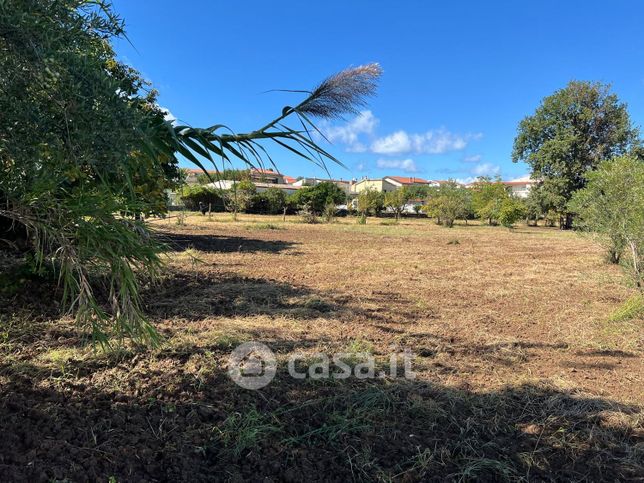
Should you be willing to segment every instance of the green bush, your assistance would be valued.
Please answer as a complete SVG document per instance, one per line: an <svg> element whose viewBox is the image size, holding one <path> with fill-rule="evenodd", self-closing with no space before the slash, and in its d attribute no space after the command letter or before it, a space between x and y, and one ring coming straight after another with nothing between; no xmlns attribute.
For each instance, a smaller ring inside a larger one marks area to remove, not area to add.
<svg viewBox="0 0 644 483"><path fill-rule="evenodd" d="M357 198L357 210L362 216L362 218L366 224L366 216L370 214L378 215L384 208L384 193L377 191L374 189L369 188L361 191Z"/></svg>
<svg viewBox="0 0 644 483"><path fill-rule="evenodd" d="M196 185L183 188L180 198L187 210L196 211L200 209L200 203L203 203L207 207L211 206L211 211L216 212L225 211L224 201L221 190L200 185Z"/></svg>
<svg viewBox="0 0 644 483"><path fill-rule="evenodd" d="M510 228L516 222L525 217L526 213L525 204L516 198L509 197L503 201L498 212L498 221L504 226Z"/></svg>
<svg viewBox="0 0 644 483"><path fill-rule="evenodd" d="M252 197L247 211L251 213L268 214L282 214L286 204L286 195L283 190L276 188L270 188L265 191L256 193Z"/></svg>
<svg viewBox="0 0 644 483"><path fill-rule="evenodd" d="M336 205L346 202L346 195L344 191L332 182L322 182L314 186L302 188L293 194L291 198L295 205L302 209L306 205L311 212L316 215L322 214L328 204L332 203Z"/></svg>
<svg viewBox="0 0 644 483"><path fill-rule="evenodd" d="M609 257L615 262L621 262L626 271L631 275L636 285L644 288L644 161L635 156L623 156L600 163L598 169L586 174L587 186L575 192L568 206L569 210L579 215L581 228L595 235L599 242L605 246Z"/></svg>
<svg viewBox="0 0 644 483"><path fill-rule="evenodd" d="M423 209L428 215L437 219L437 223L449 228L453 227L455 219L464 219L470 211L471 198L469 190L455 182L451 180L431 190L429 197Z"/></svg>

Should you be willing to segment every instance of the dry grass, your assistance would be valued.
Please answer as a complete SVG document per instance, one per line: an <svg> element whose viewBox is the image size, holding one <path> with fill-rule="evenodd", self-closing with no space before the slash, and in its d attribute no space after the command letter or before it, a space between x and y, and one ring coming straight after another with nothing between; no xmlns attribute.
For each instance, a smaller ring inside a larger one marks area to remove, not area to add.
<svg viewBox="0 0 644 483"><path fill-rule="evenodd" d="M514 230L473 225L443 229L426 220L404 220L394 225L339 219L333 224L303 224L296 218L241 215L239 223L219 214L212 223L206 217L190 215L180 227L172 219L152 221L170 245L167 278L146 291L147 310L166 338L166 345L157 350L129 350L116 354L94 354L82 345L70 321L38 320L16 308L2 317L0 385L8 408L16 400L51 419L78 426L67 437L26 422L60 444L60 456L37 445L22 443L50 479L74 478L76 468L69 463L69 445L96 448L108 459L70 459L90 468L83 478L95 477L205 479L215 471L221 480L267 476L281 480L313 479L407 481L423 479L623 479L641 477L643 380L643 321L640 312L619 310L633 294L617 268L604 263L600 251L587 240L554 229L518 227ZM417 380L378 379L373 381L292 381L284 370L289 354L371 353L381 365L391 353L406 347L412 349ZM244 391L230 382L225 374L227 355L240 343L251 340L265 342L276 352L280 366L276 380L261 392ZM112 402L109 416L97 409L105 398ZM124 428L137 427L138 439ZM149 452L155 463L142 463Z"/></svg>
<svg viewBox="0 0 644 483"><path fill-rule="evenodd" d="M258 330L270 320L270 330L295 341L303 328L313 338L332 339L336 348L355 336L367 338L385 351L388 346L406 344L417 350L433 350L436 357L447 356L459 377L438 376L438 382L493 389L526 377L565 379L576 387L641 402L641 384L623 385L615 370L638 376L642 343L642 318L614 321L610 317L632 294L618 268L605 264L597 247L572 233L552 229L520 227L512 231L502 228L473 225L444 229L424 220L405 220L389 227L371 219L367 225L358 225L353 218L340 219L334 224L307 225L298 223L298 219L247 215L238 223L205 224L203 216L191 216L181 231L169 224L155 223L162 228L197 236L212 234L237 245L222 252L190 243L201 262L195 269L213 282L194 291L195 300L186 300L192 310L213 300L230 300L241 305L233 311L246 316L235 320L236 328L248 326ZM200 325L215 319L221 325L221 314L211 317L206 306L200 308ZM329 307L317 312L307 300L313 298ZM627 353L638 357L612 359L610 353ZM268 225L282 229L253 230L250 235L247 228ZM178 270L187 269L183 260L173 265ZM490 363L495 361L493 374L489 373ZM436 381L436 374L428 374L429 379Z"/></svg>

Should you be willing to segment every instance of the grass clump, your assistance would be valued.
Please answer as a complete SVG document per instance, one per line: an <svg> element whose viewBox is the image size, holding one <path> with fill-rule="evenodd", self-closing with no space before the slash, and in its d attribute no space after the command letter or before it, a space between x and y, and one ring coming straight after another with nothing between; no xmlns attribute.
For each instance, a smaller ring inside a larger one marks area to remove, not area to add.
<svg viewBox="0 0 644 483"><path fill-rule="evenodd" d="M632 320L640 317L644 317L644 295L640 294L636 294L628 299L616 310L609 316L608 321L611 322L622 322Z"/></svg>
<svg viewBox="0 0 644 483"><path fill-rule="evenodd" d="M245 451L256 447L271 435L277 433L282 429L279 426L269 415L263 414L253 408L243 414L241 413L234 413L227 417L216 429L217 434L216 440L223 444L224 448L235 456L239 456Z"/></svg>
<svg viewBox="0 0 644 483"><path fill-rule="evenodd" d="M245 226L247 230L281 230L285 229L284 227L271 223L258 223L254 224Z"/></svg>

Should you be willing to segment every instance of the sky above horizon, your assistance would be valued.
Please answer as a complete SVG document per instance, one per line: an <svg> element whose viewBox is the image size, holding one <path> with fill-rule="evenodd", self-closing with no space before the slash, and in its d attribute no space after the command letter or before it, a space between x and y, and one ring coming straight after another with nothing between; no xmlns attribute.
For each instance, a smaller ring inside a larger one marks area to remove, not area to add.
<svg viewBox="0 0 644 483"><path fill-rule="evenodd" d="M448 2L355 0L295 1L269 2L171 1L113 0L115 10L125 20L128 39L114 42L118 57L139 70L160 91L159 103L182 122L199 128L221 123L240 133L255 129L279 115L283 106L296 104L302 94L266 91L273 89L311 89L327 76L348 67L378 61L384 70L377 93L359 115L320 125L333 144L324 146L347 166L328 165L331 177L344 179L396 175L468 181L481 174L516 179L530 173L527 165L511 162L511 150L519 121L536 110L542 98L574 80L589 80L612 84L612 91L628 106L634 125L643 125L644 66L640 60L644 52L644 37L641 33L644 1L544 1L528 3L512 1L454 1ZM323 170L281 149L269 148L280 172L292 176L327 176Z"/></svg>

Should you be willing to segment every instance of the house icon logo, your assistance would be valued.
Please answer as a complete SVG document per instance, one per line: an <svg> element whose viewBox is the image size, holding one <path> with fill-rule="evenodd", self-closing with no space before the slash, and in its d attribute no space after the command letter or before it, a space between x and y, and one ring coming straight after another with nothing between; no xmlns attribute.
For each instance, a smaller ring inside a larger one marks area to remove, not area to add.
<svg viewBox="0 0 644 483"><path fill-rule="evenodd" d="M246 389L256 390L266 386L272 381L275 376L277 368L277 362L274 353L264 344L257 342L248 342L238 346L231 354L228 361L228 373L230 378L238 385Z"/></svg>

